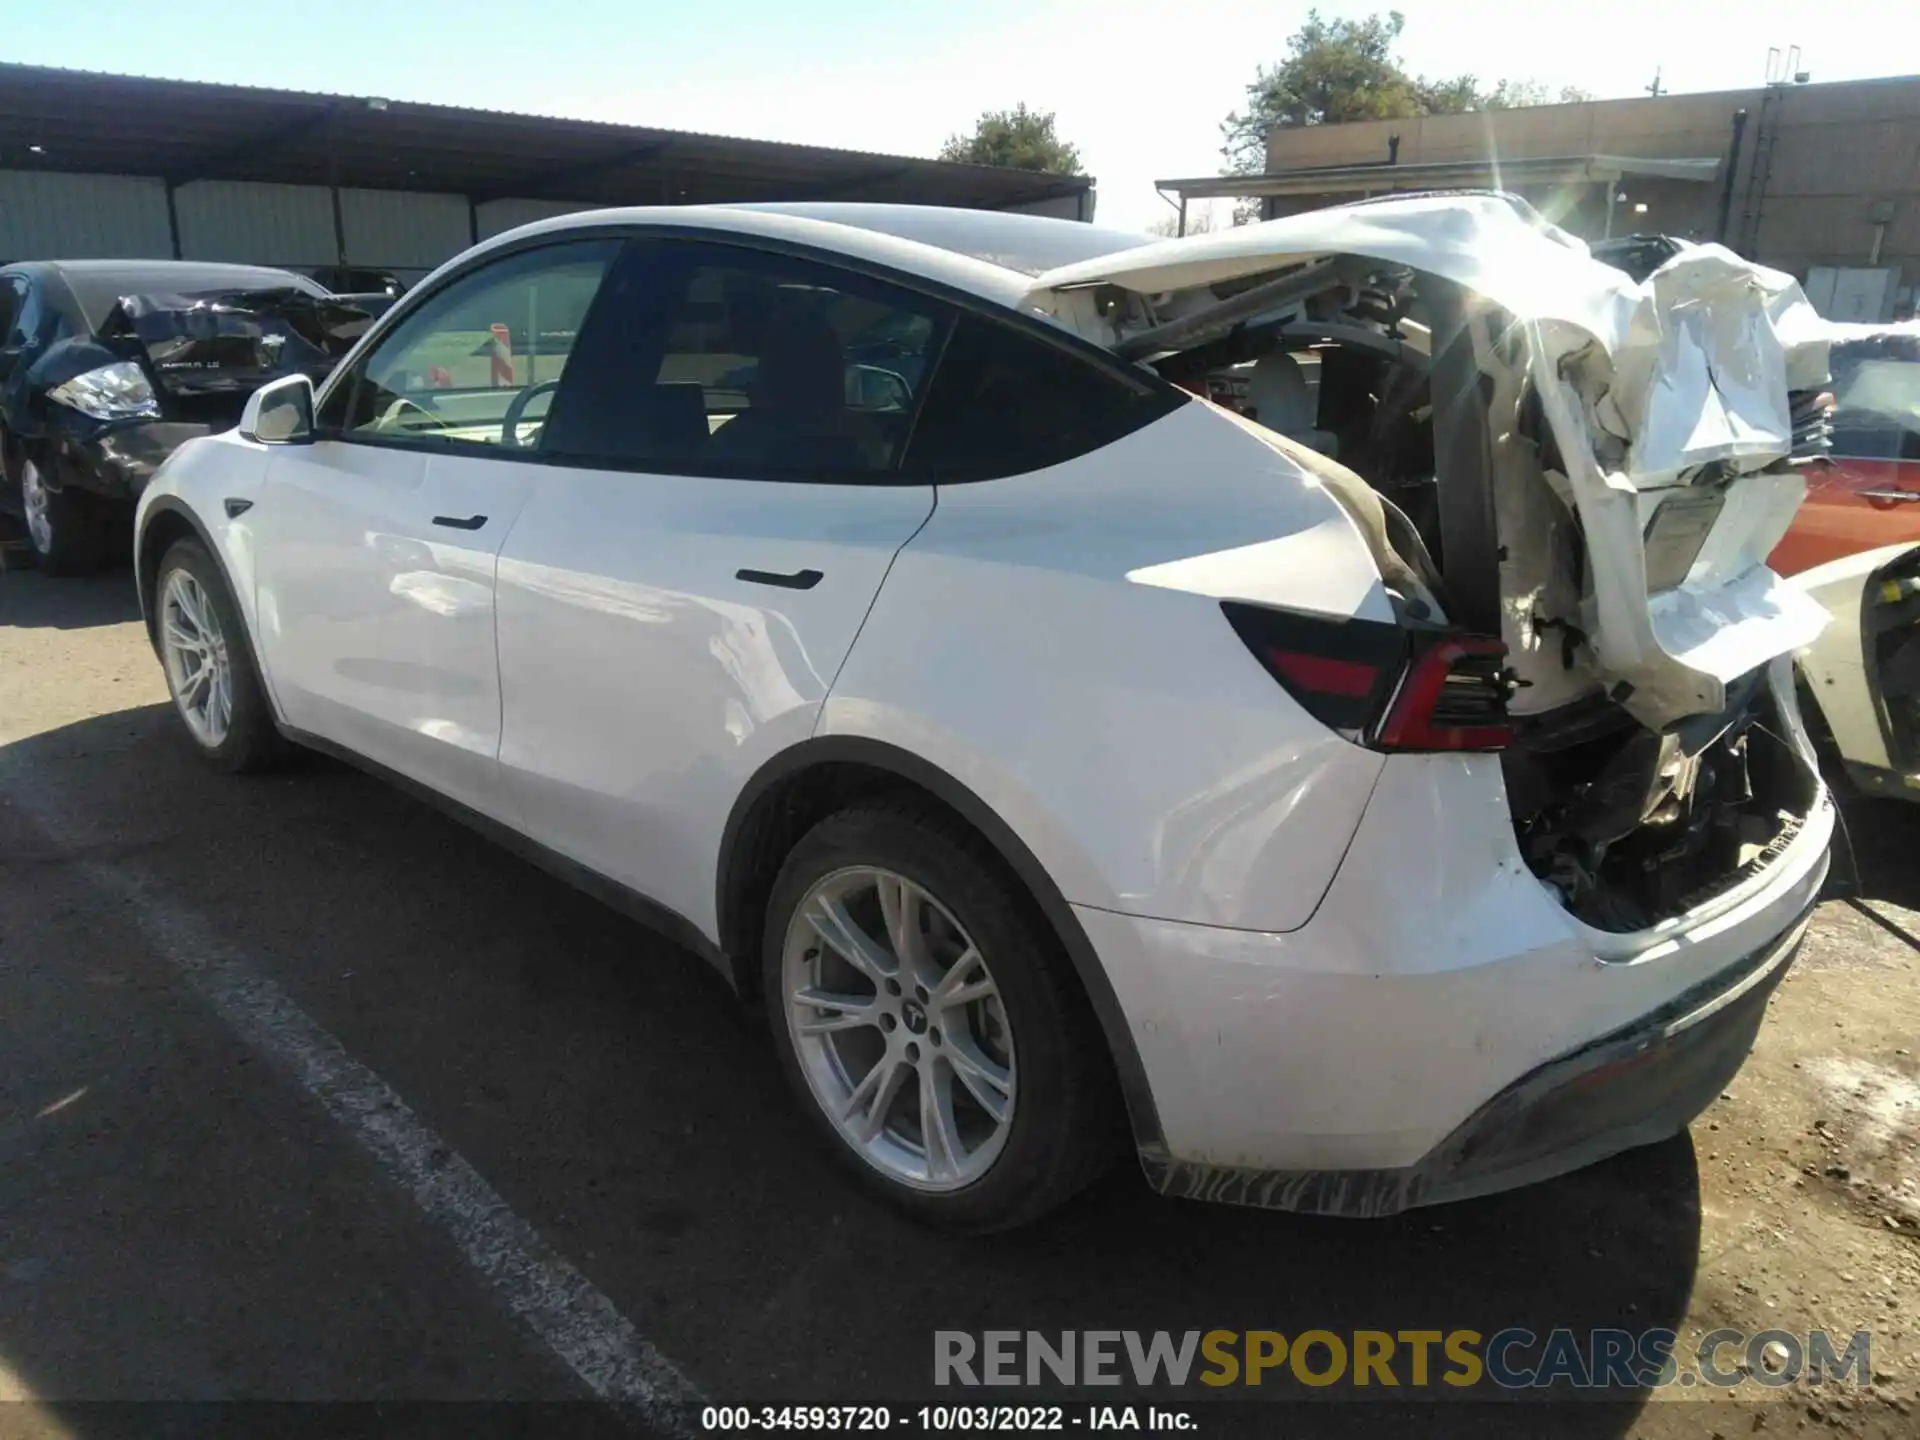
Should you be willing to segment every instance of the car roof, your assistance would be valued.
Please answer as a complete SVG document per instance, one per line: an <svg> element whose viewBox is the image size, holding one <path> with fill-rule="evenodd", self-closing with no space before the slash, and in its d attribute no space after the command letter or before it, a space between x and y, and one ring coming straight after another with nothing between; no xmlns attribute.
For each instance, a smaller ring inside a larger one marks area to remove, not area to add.
<svg viewBox="0 0 1920 1440"><path fill-rule="evenodd" d="M146 292L194 293L204 291L293 287L315 295L328 294L324 287L307 277L272 267L200 261L88 259L82 260L28 262L7 267L16 272L50 274L63 281L90 327L97 329L121 296Z"/></svg>
<svg viewBox="0 0 1920 1440"><path fill-rule="evenodd" d="M1152 242L1153 236L1047 217L927 206L782 202L761 204L628 208L578 212L525 225L482 244L480 252L538 235L556 236L613 225L695 229L781 240L826 249L935 281L1010 307L1017 307L1037 274L1063 264L1075 263Z"/></svg>

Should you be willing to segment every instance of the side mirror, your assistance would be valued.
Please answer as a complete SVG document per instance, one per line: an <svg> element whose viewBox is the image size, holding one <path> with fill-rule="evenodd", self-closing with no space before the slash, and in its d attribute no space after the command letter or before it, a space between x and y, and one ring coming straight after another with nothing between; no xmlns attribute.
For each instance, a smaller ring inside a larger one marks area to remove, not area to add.
<svg viewBox="0 0 1920 1440"><path fill-rule="evenodd" d="M314 437L314 387L306 375L293 375L271 382L253 393L247 401L238 429L243 438L265 444L287 445L310 444Z"/></svg>
<svg viewBox="0 0 1920 1440"><path fill-rule="evenodd" d="M904 378L898 374L870 364L856 363L847 367L845 401L849 408L870 411L893 411L911 409L912 391Z"/></svg>

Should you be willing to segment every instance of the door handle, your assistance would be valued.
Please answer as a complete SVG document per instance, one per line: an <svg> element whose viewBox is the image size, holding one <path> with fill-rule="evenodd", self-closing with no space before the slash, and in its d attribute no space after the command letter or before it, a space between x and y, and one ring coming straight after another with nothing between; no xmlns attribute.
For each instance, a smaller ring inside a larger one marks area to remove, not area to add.
<svg viewBox="0 0 1920 1440"><path fill-rule="evenodd" d="M812 589L823 577L823 573L815 569L803 569L789 574L744 568L736 571L736 579L749 582L799 590Z"/></svg>
<svg viewBox="0 0 1920 1440"><path fill-rule="evenodd" d="M1891 503L1920 503L1920 491L1909 491L1897 489L1867 489L1858 493L1867 500Z"/></svg>
<svg viewBox="0 0 1920 1440"><path fill-rule="evenodd" d="M432 520L433 525L468 531L477 531L487 523L488 516L482 514L462 518L446 516L434 516Z"/></svg>

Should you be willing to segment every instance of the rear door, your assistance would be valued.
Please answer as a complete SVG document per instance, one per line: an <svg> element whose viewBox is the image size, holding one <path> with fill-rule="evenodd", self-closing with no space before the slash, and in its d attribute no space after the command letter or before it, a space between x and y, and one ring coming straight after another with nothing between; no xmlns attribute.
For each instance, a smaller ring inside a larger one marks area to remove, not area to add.
<svg viewBox="0 0 1920 1440"><path fill-rule="evenodd" d="M498 597L503 779L527 833L543 844L654 899L712 933L715 857L732 801L764 760L806 737L895 556L934 508L930 484L900 483L894 473L948 318L940 302L829 265L749 248L685 240L637 242L610 280L547 422L547 463L499 557Z"/></svg>
<svg viewBox="0 0 1920 1440"><path fill-rule="evenodd" d="M263 658L288 721L489 815L511 820L498 781L500 698L494 636L494 575L498 551L541 473L538 458L543 420L594 293L618 250L617 241L579 241L516 252L447 283L415 308L327 391L314 445L276 448L265 486L247 521L257 538L256 589Z"/></svg>

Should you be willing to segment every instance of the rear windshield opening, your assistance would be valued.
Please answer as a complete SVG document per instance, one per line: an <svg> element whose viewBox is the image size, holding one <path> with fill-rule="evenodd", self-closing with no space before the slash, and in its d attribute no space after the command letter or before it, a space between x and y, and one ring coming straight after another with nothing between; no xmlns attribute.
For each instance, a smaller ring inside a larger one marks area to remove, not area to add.
<svg viewBox="0 0 1920 1440"><path fill-rule="evenodd" d="M1380 288L1341 283L1277 316L1259 316L1205 343L1154 362L1161 375L1353 471L1383 501L1407 521L1426 554L1401 556L1414 570L1446 568L1437 503L1436 464L1428 353L1432 341L1413 275L1399 271L1379 278Z"/></svg>

